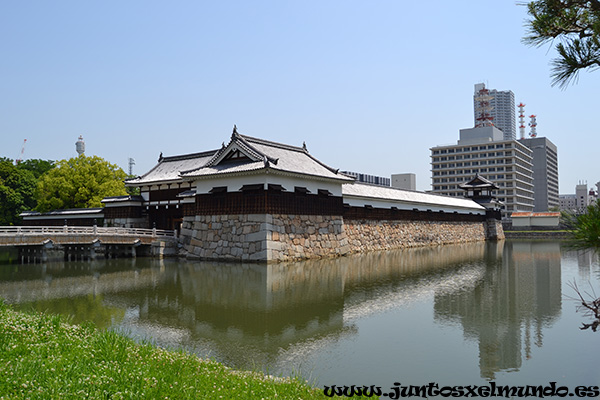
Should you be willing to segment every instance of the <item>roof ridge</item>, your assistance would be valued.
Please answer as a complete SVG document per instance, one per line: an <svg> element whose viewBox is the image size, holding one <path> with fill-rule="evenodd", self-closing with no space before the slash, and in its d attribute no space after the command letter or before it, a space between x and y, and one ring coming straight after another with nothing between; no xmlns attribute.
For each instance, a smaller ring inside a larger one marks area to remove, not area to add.
<svg viewBox="0 0 600 400"><path fill-rule="evenodd" d="M211 150L209 151L200 152L196 153L192 153L181 155L169 156L160 158L158 162L148 171L145 174L131 178L125 179L124 182L134 183L135 181L143 178L149 175L157 169L158 169L161 164L166 161L178 161L196 158L194 157L209 156L214 154L219 150Z"/></svg>
<svg viewBox="0 0 600 400"><path fill-rule="evenodd" d="M267 140L244 135L238 133L238 136L243 140L247 142L259 144L268 145L279 148L287 150L299 152L304 154L323 167L333 173L337 175L339 172L339 168L334 168L324 163L318 159L308 152L305 145L302 147L295 146L277 142Z"/></svg>
<svg viewBox="0 0 600 400"><path fill-rule="evenodd" d="M250 142L254 142L258 144L268 145L285 149L301 152L305 152L305 149L303 147L295 146L278 142L263 139L249 136L240 134L238 135L243 138L243 139Z"/></svg>
<svg viewBox="0 0 600 400"><path fill-rule="evenodd" d="M216 150L212 150L194 153L184 154L183 155L167 156L162 158L161 162L168 161L176 161L194 158L202 156L208 156L216 153L218 150L214 149Z"/></svg>

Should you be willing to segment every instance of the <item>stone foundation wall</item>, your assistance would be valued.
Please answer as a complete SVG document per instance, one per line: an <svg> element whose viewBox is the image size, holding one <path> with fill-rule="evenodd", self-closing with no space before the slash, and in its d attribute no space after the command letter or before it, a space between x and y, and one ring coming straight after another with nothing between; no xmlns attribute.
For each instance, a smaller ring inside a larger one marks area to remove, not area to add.
<svg viewBox="0 0 600 400"><path fill-rule="evenodd" d="M247 214L245 215L203 215L184 217L180 237L185 249L189 256L207 259L262 261L268 260L267 255L266 231L271 217L266 214Z"/></svg>
<svg viewBox="0 0 600 400"><path fill-rule="evenodd" d="M348 254L350 249L344 228L343 217L339 216L304 215L280 215L272 215L273 220L268 244L272 261L289 261L293 260L336 257Z"/></svg>
<svg viewBox="0 0 600 400"><path fill-rule="evenodd" d="M486 240L486 232L484 223L478 222L397 221L349 220L345 220L344 226L351 252L356 253L368 251L404 248L423 246L462 243Z"/></svg>
<svg viewBox="0 0 600 400"><path fill-rule="evenodd" d="M501 225L495 222L452 222L430 221L381 221L350 219L344 220L342 216L266 214L192 216L184 218L180 237L188 256L209 259L240 261L261 261L274 262L337 257L353 253L424 246L473 242L505 237Z"/></svg>
<svg viewBox="0 0 600 400"><path fill-rule="evenodd" d="M245 261L270 261L274 262L316 258L341 256L347 253L349 249L343 228L342 216L248 214L246 215L225 215L184 217L180 238L188 255L204 259L240 260Z"/></svg>
<svg viewBox="0 0 600 400"><path fill-rule="evenodd" d="M505 240L505 235L502 223L498 220L490 219L486 221L486 238L489 240Z"/></svg>

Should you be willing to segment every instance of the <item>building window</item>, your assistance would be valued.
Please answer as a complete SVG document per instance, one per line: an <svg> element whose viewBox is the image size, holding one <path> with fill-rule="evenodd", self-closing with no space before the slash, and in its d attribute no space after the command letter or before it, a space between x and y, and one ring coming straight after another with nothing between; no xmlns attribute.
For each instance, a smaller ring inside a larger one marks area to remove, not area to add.
<svg viewBox="0 0 600 400"><path fill-rule="evenodd" d="M305 187L300 187L296 186L294 189L294 192L297 194L307 194L312 193Z"/></svg>

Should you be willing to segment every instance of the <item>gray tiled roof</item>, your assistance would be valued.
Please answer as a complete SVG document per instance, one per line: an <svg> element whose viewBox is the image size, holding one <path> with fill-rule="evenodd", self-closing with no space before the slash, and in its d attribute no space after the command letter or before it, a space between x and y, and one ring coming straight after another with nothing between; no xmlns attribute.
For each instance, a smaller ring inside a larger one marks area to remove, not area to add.
<svg viewBox="0 0 600 400"><path fill-rule="evenodd" d="M342 184L342 197L357 197L368 198L378 200L386 200L402 202L409 202L413 204L419 203L425 205L453 207L480 210L485 210L485 208L474 201L469 199L463 198L439 195L422 192L406 190L389 187L359 183Z"/></svg>
<svg viewBox="0 0 600 400"><path fill-rule="evenodd" d="M217 152L212 159L203 166L183 172L181 176L185 178L192 178L215 175L248 172L266 169L276 172L298 174L323 179L329 179L346 182L351 182L353 179L324 164L309 154L305 147L297 147L241 135L234 131L230 143ZM236 163L218 163L234 146L246 154L250 160Z"/></svg>
<svg viewBox="0 0 600 400"><path fill-rule="evenodd" d="M126 185L135 186L146 184L177 181L181 179L180 174L183 171L198 168L206 164L219 150L213 150L211 151L184 155L159 158L158 164L145 174L135 178L126 180Z"/></svg>
<svg viewBox="0 0 600 400"><path fill-rule="evenodd" d="M54 210L42 213L37 211L25 211L18 215L24 217L50 216L59 216L80 215L102 214L105 208L99 207L95 208L68 209L58 210Z"/></svg>

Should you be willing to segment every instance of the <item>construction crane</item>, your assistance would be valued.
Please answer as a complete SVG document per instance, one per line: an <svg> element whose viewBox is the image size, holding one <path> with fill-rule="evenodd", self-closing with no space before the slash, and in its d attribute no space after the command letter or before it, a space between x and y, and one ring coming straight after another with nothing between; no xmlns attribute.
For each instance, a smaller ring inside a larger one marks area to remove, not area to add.
<svg viewBox="0 0 600 400"><path fill-rule="evenodd" d="M19 156L15 161L15 165L17 165L22 161L24 152L27 139L24 139L24 140L21 151Z"/></svg>

